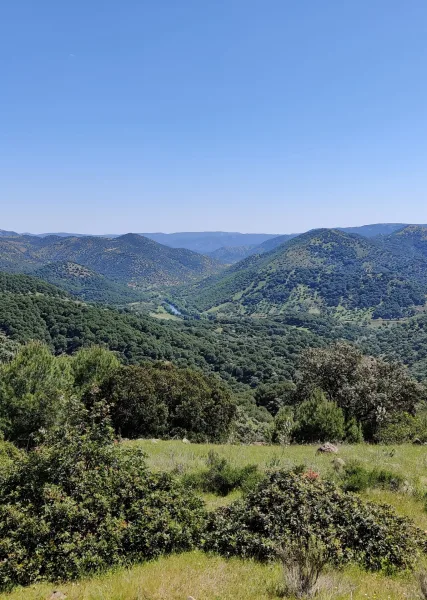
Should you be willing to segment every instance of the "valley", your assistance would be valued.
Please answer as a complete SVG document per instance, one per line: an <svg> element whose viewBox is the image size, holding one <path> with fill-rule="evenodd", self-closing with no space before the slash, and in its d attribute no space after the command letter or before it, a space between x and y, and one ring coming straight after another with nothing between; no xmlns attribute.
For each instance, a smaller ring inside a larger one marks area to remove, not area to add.
<svg viewBox="0 0 427 600"><path fill-rule="evenodd" d="M282 586L287 563L280 549L288 543L308 561L323 556L318 599L328 600L332 585L336 599L361 598L386 590L392 600L419 592L415 569L426 569L427 487L424 475L427 437L427 227L367 226L363 235L338 229L323 229L268 238L257 245L220 247L206 254L162 244L135 233L116 237L1 235L0 240L0 510L0 590L1 600L48 597L55 581L68 598L124 597L140 592L149 599L193 597L288 598ZM332 443L333 453L315 453L324 442ZM253 515L262 514L262 530L254 529ZM159 569L168 576L159 582Z"/></svg>

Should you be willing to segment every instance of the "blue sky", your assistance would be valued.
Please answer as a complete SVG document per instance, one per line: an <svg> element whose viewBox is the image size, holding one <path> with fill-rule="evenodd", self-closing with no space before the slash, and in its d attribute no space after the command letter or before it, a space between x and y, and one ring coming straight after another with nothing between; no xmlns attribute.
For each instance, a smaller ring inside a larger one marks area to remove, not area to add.
<svg viewBox="0 0 427 600"><path fill-rule="evenodd" d="M427 222L427 3L423 0L322 0L85 0L13 0L0 7L0 228L34 232L63 230L84 232L171 231L219 230L282 233L324 226L347 226L375 222Z"/></svg>

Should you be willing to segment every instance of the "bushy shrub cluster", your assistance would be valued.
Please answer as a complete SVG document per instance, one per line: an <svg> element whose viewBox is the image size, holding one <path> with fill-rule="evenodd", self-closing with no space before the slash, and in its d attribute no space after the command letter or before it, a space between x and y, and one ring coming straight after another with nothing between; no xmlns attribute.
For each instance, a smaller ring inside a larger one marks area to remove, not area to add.
<svg viewBox="0 0 427 600"><path fill-rule="evenodd" d="M277 557L277 550L297 540L319 539L327 549L329 561L339 565L354 560L367 569L393 571L412 567L425 540L425 535L413 526L408 519L397 516L391 507L363 502L357 496L342 491L332 483L322 481L311 473L300 473L285 471L274 471L242 500L217 510L209 516L205 540L205 549L212 550L226 556L234 555L267 560Z"/></svg>
<svg viewBox="0 0 427 600"><path fill-rule="evenodd" d="M345 491L354 492L359 492L364 491L370 488L377 488L388 489L394 491L398 491L404 484L404 478L400 475L384 469L368 469L356 461L352 461L345 465L342 472L342 486Z"/></svg>
<svg viewBox="0 0 427 600"><path fill-rule="evenodd" d="M51 433L46 441L29 452L22 451L11 460L1 462L0 473L0 588L7 589L17 584L24 585L43 580L71 579L112 565L127 564L156 557L163 553L191 549L197 544L203 527L205 514L202 502L181 486L171 475L150 473L146 467L144 455L139 451L114 444L111 430L102 410L95 407L94 412L77 423Z"/></svg>
<svg viewBox="0 0 427 600"><path fill-rule="evenodd" d="M246 492L255 487L258 482L262 479L262 475L258 469L257 465L249 465L242 467L236 467L231 465L225 458L221 458L216 452L210 450L207 461L207 469L199 472L187 474L182 478L185 485L204 492L213 493L221 496L225 496L235 489L239 489Z"/></svg>
<svg viewBox="0 0 427 600"><path fill-rule="evenodd" d="M113 373L95 393L95 397L105 400L111 408L112 418L115 429L125 438L150 437L187 437L193 441L202 442L224 440L232 423L236 409L230 393L223 383L213 376L208 376L198 371L190 369L180 369L169 363L157 363L138 366L122 366ZM85 400L90 402L94 399L90 394Z"/></svg>

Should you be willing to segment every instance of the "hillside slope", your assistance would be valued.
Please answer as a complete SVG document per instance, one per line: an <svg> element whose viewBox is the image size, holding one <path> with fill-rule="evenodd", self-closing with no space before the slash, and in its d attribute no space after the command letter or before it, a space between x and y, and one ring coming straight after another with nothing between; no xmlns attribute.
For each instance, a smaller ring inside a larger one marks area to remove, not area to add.
<svg viewBox="0 0 427 600"><path fill-rule="evenodd" d="M30 272L54 262L72 262L86 267L117 282L143 287L174 285L200 278L219 271L221 266L210 258L188 250L170 248L136 234L127 234L114 239L94 237L79 237L61 238L57 236L44 237L22 236L14 238L0 238L0 268L13 272Z"/></svg>
<svg viewBox="0 0 427 600"><path fill-rule="evenodd" d="M375 317L397 318L411 314L415 306L424 305L427 273L427 260L419 255L415 266L411 266L405 248L368 239L336 230L322 230L308 232L290 240L268 253L250 257L228 269L218 276L211 277L181 292L180 302L201 311L211 311L219 314L276 315L291 308L319 312L327 310L340 311L354 310L367 311Z"/></svg>
<svg viewBox="0 0 427 600"><path fill-rule="evenodd" d="M66 261L51 263L40 268L32 273L34 276L52 284L70 293L71 295L89 302L94 302L106 304L121 305L141 300L141 294L137 291L125 285L110 280L96 272L81 265Z"/></svg>

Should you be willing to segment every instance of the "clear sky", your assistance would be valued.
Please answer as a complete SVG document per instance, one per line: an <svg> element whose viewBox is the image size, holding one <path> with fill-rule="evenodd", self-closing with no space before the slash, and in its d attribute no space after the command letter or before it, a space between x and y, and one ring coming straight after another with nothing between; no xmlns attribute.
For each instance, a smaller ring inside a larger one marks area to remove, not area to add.
<svg viewBox="0 0 427 600"><path fill-rule="evenodd" d="M427 222L427 2L423 0L9 0L0 4L0 228L22 231L62 231L93 232L229 230L280 233L301 231L320 226L348 226L376 222Z"/></svg>

